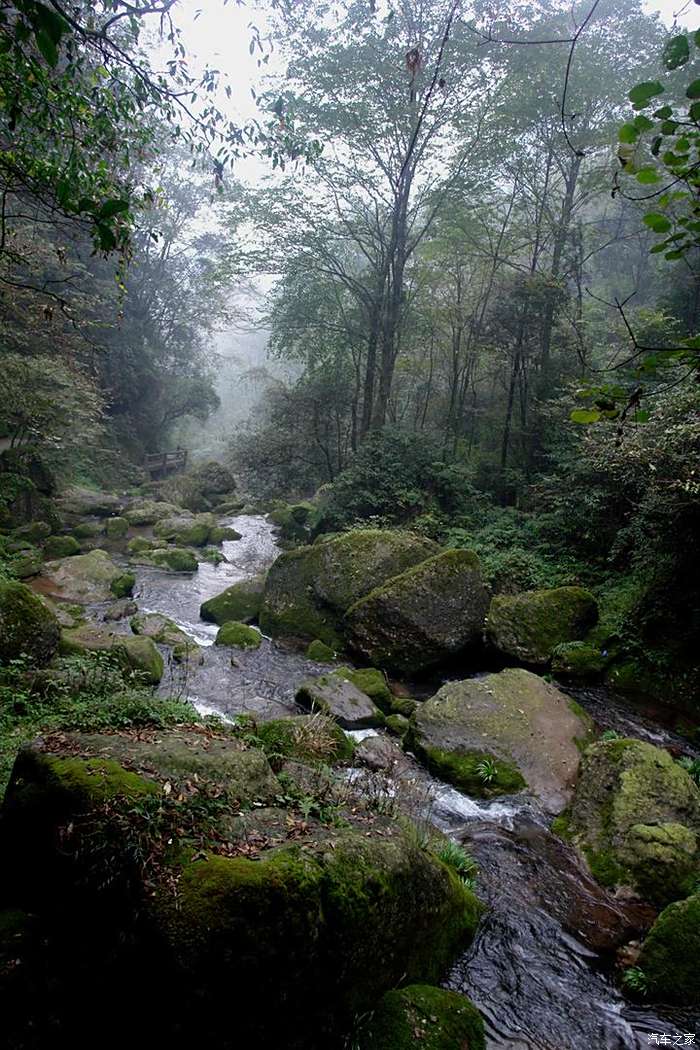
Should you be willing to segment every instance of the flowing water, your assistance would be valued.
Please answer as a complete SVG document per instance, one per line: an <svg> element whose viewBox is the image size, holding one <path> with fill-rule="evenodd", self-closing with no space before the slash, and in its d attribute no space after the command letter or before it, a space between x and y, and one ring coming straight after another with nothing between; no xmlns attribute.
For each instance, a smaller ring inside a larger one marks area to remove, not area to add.
<svg viewBox="0 0 700 1050"><path fill-rule="evenodd" d="M480 803L445 785L433 783L430 819L455 840L464 843L481 867L476 890L489 907L473 944L455 963L446 984L469 995L485 1015L490 1050L639 1050L669 1036L668 1046L688 1032L700 1044L700 1018L630 1005L617 991L612 975L614 948L637 934L651 918L641 906L615 899L588 876L573 849L548 831L549 820L535 799L519 796ZM184 669L172 663L160 689L189 697L202 713L216 713L227 718L244 713L265 718L298 712L293 696L302 678L326 669L281 644L264 637L258 651L236 652L233 666L229 650L212 645L217 628L199 620L199 605L232 583L265 571L279 552L265 517L247 516L222 520L242 533L242 540L222 544L226 561L215 567L204 562L195 576L181 576L146 567L138 567L135 597L142 612L158 612L169 616L203 647L203 664ZM659 721L659 711L639 711L602 688L571 691L602 728L645 739L676 752L691 753L687 741Z"/></svg>

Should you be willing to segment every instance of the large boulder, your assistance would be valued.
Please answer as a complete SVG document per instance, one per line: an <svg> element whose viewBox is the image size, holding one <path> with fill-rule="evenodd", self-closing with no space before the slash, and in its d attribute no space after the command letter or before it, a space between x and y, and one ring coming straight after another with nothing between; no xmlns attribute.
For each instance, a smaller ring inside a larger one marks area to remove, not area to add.
<svg viewBox="0 0 700 1050"><path fill-rule="evenodd" d="M191 550L178 547L165 547L139 551L131 557L131 563L138 565L151 565L166 570L191 573L198 570L199 564L195 555Z"/></svg>
<svg viewBox="0 0 700 1050"><path fill-rule="evenodd" d="M419 705L414 715L405 744L433 773L469 794L487 796L512 792L526 787L539 796L549 812L559 813L570 801L579 766L581 745L590 736L590 720L560 691L531 672L511 668L482 678L447 683L430 699Z"/></svg>
<svg viewBox="0 0 700 1050"><path fill-rule="evenodd" d="M150 638L156 643L172 647L189 643L193 646L197 645L173 620L163 614L155 613L138 613L130 618L130 625L134 634Z"/></svg>
<svg viewBox="0 0 700 1050"><path fill-rule="evenodd" d="M548 663L555 648L563 643L581 640L597 621L598 613L596 601L589 592L579 587L561 587L555 589L526 592L515 595L497 595L491 600L486 626L486 638L502 654L527 664L543 666Z"/></svg>
<svg viewBox="0 0 700 1050"><path fill-rule="evenodd" d="M0 663L6 663L23 655L36 664L42 665L48 662L57 651L60 635L60 628L57 618L44 602L26 586L18 581L0 580Z"/></svg>
<svg viewBox="0 0 700 1050"><path fill-rule="evenodd" d="M670 904L660 914L643 943L638 963L649 984L649 992L655 998L667 1003L688 1007L700 1005L700 979L698 973L698 960L700 956L700 894L696 893L684 900Z"/></svg>
<svg viewBox="0 0 700 1050"><path fill-rule="evenodd" d="M483 582L479 560L473 552L465 550L450 550L434 556L377 587L349 608L346 617L352 647L376 665L404 674L420 671L454 656L480 640L488 602L488 593Z"/></svg>
<svg viewBox="0 0 700 1050"><path fill-rule="evenodd" d="M79 554L81 549L80 544L74 536L66 535L52 536L47 539L44 545L44 554L47 560L55 560Z"/></svg>
<svg viewBox="0 0 700 1050"><path fill-rule="evenodd" d="M350 681L336 674L328 674L309 679L303 682L296 694L296 701L303 707L313 712L319 712L332 718L344 729L353 730L375 727L384 724L384 716L369 697Z"/></svg>
<svg viewBox="0 0 700 1050"><path fill-rule="evenodd" d="M174 504L148 499L139 499L132 502L122 514L131 526L151 526L164 519L175 517L178 513L178 509Z"/></svg>
<svg viewBox="0 0 700 1050"><path fill-rule="evenodd" d="M85 554L73 556L62 560L47 562L42 573L47 578L49 590L67 601L85 603L104 601L114 596L111 587L112 583L123 575L123 570L115 564L105 550L96 549Z"/></svg>
<svg viewBox="0 0 700 1050"><path fill-rule="evenodd" d="M157 685L163 676L164 668L163 659L154 642L150 637L115 634L103 628L84 625L73 629L66 629L61 633L60 646L61 652L65 655L100 652L112 654L125 670L138 672L146 684Z"/></svg>
<svg viewBox="0 0 700 1050"><path fill-rule="evenodd" d="M247 623L257 619L260 610L265 582L265 577L262 575L237 582L219 594L205 601L200 608L200 616L204 621L221 625L231 620Z"/></svg>
<svg viewBox="0 0 700 1050"><path fill-rule="evenodd" d="M336 651L343 647L342 618L348 607L381 583L428 558L439 549L431 540L405 532L375 529L353 531L316 544L285 553L275 561L267 576L259 622L265 634L286 635L308 641L319 639Z"/></svg>
<svg viewBox="0 0 700 1050"><path fill-rule="evenodd" d="M358 1050L414 1050L417 1046L425 1050L485 1050L486 1046L483 1021L479 1012L469 999L453 991L428 985L412 985L387 993L361 1028L358 1040Z"/></svg>
<svg viewBox="0 0 700 1050"><path fill-rule="evenodd" d="M139 1031L158 1044L186 1045L203 1040L214 1046L316 1050L341 1045L358 1016L372 1010L380 996L402 982L436 982L475 928L481 907L454 872L420 845L419 837L393 819L347 799L347 785L339 792L334 821L308 816L303 821L263 755L225 734L202 728L94 736L65 733L20 752L3 805L0 847L13 861L9 891L14 905L36 915L61 945L60 962L46 952L40 962L59 992L81 988L80 1004L71 994L56 994L50 1032L60 1038L85 1011L111 1018L112 1034L125 1035L139 1015ZM42 1001L31 1015L41 1021Z"/></svg>
<svg viewBox="0 0 700 1050"><path fill-rule="evenodd" d="M692 888L700 872L700 852L697 845L700 832L700 790L689 775L666 751L640 740L618 739L596 743L585 751L570 816L570 832L587 859L593 874L602 883L609 886L630 886L643 898L660 905L686 895Z"/></svg>
<svg viewBox="0 0 700 1050"><path fill-rule="evenodd" d="M115 494L74 486L67 489L56 502L61 512L70 516L85 517L89 516L106 517L120 512L123 505L123 500Z"/></svg>
<svg viewBox="0 0 700 1050"><path fill-rule="evenodd" d="M186 546L203 547L208 543L211 531L216 528L216 520L209 514L203 513L195 515L182 515L161 519L154 527L154 535L173 543Z"/></svg>

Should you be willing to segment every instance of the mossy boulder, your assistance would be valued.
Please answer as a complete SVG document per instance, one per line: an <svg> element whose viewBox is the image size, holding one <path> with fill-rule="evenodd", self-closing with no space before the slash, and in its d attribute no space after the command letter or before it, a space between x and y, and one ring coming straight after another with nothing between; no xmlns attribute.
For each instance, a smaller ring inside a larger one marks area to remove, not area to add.
<svg viewBox="0 0 700 1050"><path fill-rule="evenodd" d="M306 655L309 660L320 663L333 663L335 659L335 651L317 638L309 644L306 651Z"/></svg>
<svg viewBox="0 0 700 1050"><path fill-rule="evenodd" d="M242 538L242 534L232 527L226 526L214 526L210 531L208 538L208 543L216 545L220 544L226 541L237 541Z"/></svg>
<svg viewBox="0 0 700 1050"><path fill-rule="evenodd" d="M123 516L131 526L151 526L166 518L171 518L177 515L178 509L175 505L166 502L147 499L139 499L132 502L127 509L123 512Z"/></svg>
<svg viewBox="0 0 700 1050"><path fill-rule="evenodd" d="M44 545L44 554L47 559L59 559L79 554L81 550L80 544L74 536L66 535L52 536L47 539Z"/></svg>
<svg viewBox="0 0 700 1050"><path fill-rule="evenodd" d="M154 528L154 535L160 538L179 545L198 547L204 547L209 541L210 532L216 527L216 521L209 513L194 515L182 515L163 519L157 522Z"/></svg>
<svg viewBox="0 0 700 1050"><path fill-rule="evenodd" d="M31 548L14 554L9 560L9 568L14 577L21 580L29 578L38 575L41 571L43 563L43 552L35 548Z"/></svg>
<svg viewBox="0 0 700 1050"><path fill-rule="evenodd" d="M410 727L410 720L402 714L396 713L387 716L385 721L386 727L391 733L403 739L406 735Z"/></svg>
<svg viewBox="0 0 700 1050"><path fill-rule="evenodd" d="M105 524L105 533L108 538L113 539L121 539L125 537L129 531L130 523L126 517L117 516L106 519Z"/></svg>
<svg viewBox="0 0 700 1050"><path fill-rule="evenodd" d="M128 541L127 547L127 551L133 555L151 551L163 548L162 542L141 536L137 536Z"/></svg>
<svg viewBox="0 0 700 1050"><path fill-rule="evenodd" d="M78 486L74 486L67 489L57 500L57 504L61 513L68 516L87 517L105 517L119 513L122 509L123 501L114 494Z"/></svg>
<svg viewBox="0 0 700 1050"><path fill-rule="evenodd" d="M696 893L684 900L670 904L660 914L644 941L637 964L648 980L650 995L666 1003L687 1007L700 1005L700 979L698 973L698 960L700 956L700 894Z"/></svg>
<svg viewBox="0 0 700 1050"><path fill-rule="evenodd" d="M332 673L305 680L296 693L296 701L305 709L319 712L332 718L343 728L351 730L375 727L384 724L384 716L368 695L363 692L350 681L339 675Z"/></svg>
<svg viewBox="0 0 700 1050"><path fill-rule="evenodd" d="M455 873L418 844L418 837L390 818L348 806L346 823L300 822L294 810L279 809L283 793L262 751L248 749L236 739L201 728L138 734L65 734L20 752L2 809L1 846L12 858L12 890L18 905L37 913L65 938L62 968L50 978L80 989L97 1014L119 1018L127 1001L147 1026L157 1027L162 1041L181 1046L202 1038L212 1045L317 1050L341 1045L357 1016L372 1010L380 997L403 981L436 983L475 930L482 908ZM52 1034L70 1014L71 996L63 995ZM157 1005L167 993L169 1006L165 1012ZM206 827L217 830L207 841Z"/></svg>
<svg viewBox="0 0 700 1050"><path fill-rule="evenodd" d="M308 543L311 535L310 521L315 508L312 503L305 502L292 505L286 505L272 510L268 516L270 521L277 527L280 539L289 543Z"/></svg>
<svg viewBox="0 0 700 1050"><path fill-rule="evenodd" d="M421 671L456 655L480 640L488 602L488 593L483 582L479 560L472 551L454 549L435 555L376 588L349 608L346 617L352 647L377 666L406 674ZM324 552L330 544L319 548Z"/></svg>
<svg viewBox="0 0 700 1050"><path fill-rule="evenodd" d="M337 652L343 648L343 616L348 607L379 584L424 560L440 549L434 542L406 532L373 529L354 531L336 536L324 543L301 547L278 558L268 572L259 622L266 634L294 636L307 642L319 639Z"/></svg>
<svg viewBox="0 0 700 1050"><path fill-rule="evenodd" d="M134 634L150 638L157 643L172 647L188 642L194 645L196 644L173 620L162 614L156 613L143 613L132 616L129 622Z"/></svg>
<svg viewBox="0 0 700 1050"><path fill-rule="evenodd" d="M133 563L138 564L151 565L166 570L189 573L198 571L199 564L195 555L191 550L175 547L158 548L133 555L131 559Z"/></svg>
<svg viewBox="0 0 700 1050"><path fill-rule="evenodd" d="M33 544L40 543L50 537L53 531L52 527L49 523L42 521L34 521L14 529L12 534L13 538Z"/></svg>
<svg viewBox="0 0 700 1050"><path fill-rule="evenodd" d="M23 655L36 664L45 665L59 648L60 628L57 618L44 602L26 586L19 582L0 579L0 663L6 663Z"/></svg>
<svg viewBox="0 0 700 1050"><path fill-rule="evenodd" d="M105 533L104 524L100 521L86 521L78 524L72 530L72 534L77 540L82 541L96 538Z"/></svg>
<svg viewBox="0 0 700 1050"><path fill-rule="evenodd" d="M215 640L216 646L230 646L241 649L256 649L260 647L262 636L258 630L240 622L231 621L224 624L218 630Z"/></svg>
<svg viewBox="0 0 700 1050"><path fill-rule="evenodd" d="M123 570L114 563L107 552L97 549L84 554L77 555L58 561L47 562L42 573L48 578L50 586L57 596L69 601L83 603L104 601L114 596L111 587L112 582L123 574Z"/></svg>
<svg viewBox="0 0 700 1050"><path fill-rule="evenodd" d="M124 598L131 595L136 582L136 578L134 574L130 572L125 572L120 575L111 581L110 586L111 593L118 599Z"/></svg>
<svg viewBox="0 0 700 1050"><path fill-rule="evenodd" d="M265 577L261 575L234 584L219 594L205 601L200 608L200 616L204 621L220 625L233 620L246 623L257 619L260 610L265 582Z"/></svg>
<svg viewBox="0 0 700 1050"><path fill-rule="evenodd" d="M561 643L553 650L551 665L552 673L556 676L565 680L584 681L594 681L602 677L609 660L602 650L583 641Z"/></svg>
<svg viewBox="0 0 700 1050"><path fill-rule="evenodd" d="M531 665L544 666L548 663L555 648L563 643L582 640L598 618L597 604L591 593L580 587L561 587L555 589L526 592L515 595L497 595L491 600L486 626L486 637L493 647L506 656Z"/></svg>
<svg viewBox="0 0 700 1050"><path fill-rule="evenodd" d="M357 1040L358 1050L415 1050L416 1045L426 1050L485 1050L486 1046L483 1021L479 1012L469 999L455 992L429 985L413 985L386 993L362 1028Z"/></svg>
<svg viewBox="0 0 700 1050"><path fill-rule="evenodd" d="M700 870L698 839L700 832L700 790L689 775L666 751L640 740L617 739L599 742L588 748L583 757L580 776L571 809L570 829L575 841L588 860L592 872L604 885L612 886L629 885L642 897L660 906L689 893Z"/></svg>
<svg viewBox="0 0 700 1050"><path fill-rule="evenodd" d="M395 699L387 683L386 677L382 671L375 668L357 668L341 667L332 673L336 676L350 682L358 689L370 698L373 702L383 713L388 714L394 710Z"/></svg>
<svg viewBox="0 0 700 1050"><path fill-rule="evenodd" d="M98 652L111 653L121 666L126 670L138 672L148 684L158 684L163 676L164 668L163 658L151 638L115 634L105 629L86 625L71 629L62 630L60 641L60 652L65 655Z"/></svg>
<svg viewBox="0 0 700 1050"><path fill-rule="evenodd" d="M591 724L586 715L572 708L571 700L552 685L528 671L512 668L483 678L447 683L430 699L419 705L413 717L405 745L436 775L469 794L487 796L513 792L527 787L540 798L550 812L560 812L570 801L579 766L581 745L591 736Z"/></svg>
<svg viewBox="0 0 700 1050"><path fill-rule="evenodd" d="M277 719L266 722L256 728L256 732L271 763L275 769L287 758L307 763L331 764L352 758L353 748L351 741L340 727L333 719L320 715L313 716L303 715L282 719Z"/></svg>

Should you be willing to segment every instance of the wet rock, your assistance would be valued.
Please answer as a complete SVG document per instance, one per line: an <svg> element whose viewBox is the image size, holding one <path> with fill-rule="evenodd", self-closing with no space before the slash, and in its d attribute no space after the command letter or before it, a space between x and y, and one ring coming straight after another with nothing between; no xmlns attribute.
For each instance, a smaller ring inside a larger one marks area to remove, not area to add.
<svg viewBox="0 0 700 1050"><path fill-rule="evenodd" d="M126 598L114 602L105 612L103 616L103 621L108 622L115 622L126 618L132 616L137 613L138 607L135 601Z"/></svg>
<svg viewBox="0 0 700 1050"><path fill-rule="evenodd" d="M49 584L58 595L69 601L84 603L104 601L114 596L111 589L111 583L123 574L123 570L116 565L105 551L97 549L85 554L73 556L61 561L51 561L44 566L43 575L49 580Z"/></svg>
<svg viewBox="0 0 700 1050"><path fill-rule="evenodd" d="M591 723L585 714L574 709L572 701L553 686L528 671L512 668L483 678L448 683L433 697L417 707L405 745L436 775L471 795L488 796L517 791L527 786L550 812L560 812L570 800L579 767L580 745L590 737Z"/></svg>
<svg viewBox="0 0 700 1050"><path fill-rule="evenodd" d="M684 1006L697 1006L700 1002L700 981L698 975L698 960L700 956L700 894L696 893L684 900L671 904L662 911L643 943L637 964L648 979L650 995L666 1003Z"/></svg>
<svg viewBox="0 0 700 1050"><path fill-rule="evenodd" d="M141 635L150 638L157 643L173 647L188 642L196 644L173 620L159 613L145 613L132 616L130 623L132 631L137 635Z"/></svg>
<svg viewBox="0 0 700 1050"><path fill-rule="evenodd" d="M453 656L480 640L488 599L478 559L474 553L466 550L450 550L430 558L378 587L348 609L346 616L352 646L375 665L402 673L421 671Z"/></svg>
<svg viewBox="0 0 700 1050"><path fill-rule="evenodd" d="M607 887L629 885L643 898L661 905L689 893L700 871L698 836L700 832L700 791L690 776L666 751L639 740L600 741L588 748L583 757L580 777L571 809L570 830L596 878Z"/></svg>
<svg viewBox="0 0 700 1050"><path fill-rule="evenodd" d="M19 582L0 579L0 663L6 663L23 655L38 665L46 664L58 649L60 628L56 617L46 604L25 585Z"/></svg>
<svg viewBox="0 0 700 1050"><path fill-rule="evenodd" d="M390 773L407 764L406 756L393 739L383 735L378 735L370 737L366 737L356 745L354 758L356 763L363 765L372 770Z"/></svg>
<svg viewBox="0 0 700 1050"><path fill-rule="evenodd" d="M261 627L266 634L287 636L311 641L317 638L336 651L343 649L343 615L348 607L379 584L424 560L440 548L433 542L406 532L387 530L356 530L329 539L325 542L298 548L279 557L268 572L260 615Z"/></svg>
<svg viewBox="0 0 700 1050"><path fill-rule="evenodd" d="M105 530L103 522L95 520L96 521L84 521L75 526L72 531L72 535L80 541L88 539L93 539L103 534Z"/></svg>
<svg viewBox="0 0 700 1050"><path fill-rule="evenodd" d="M194 572L198 571L199 564L196 557L192 551L176 547L158 548L149 551L143 551L132 556L131 561L135 564L152 565L156 567L174 572Z"/></svg>
<svg viewBox="0 0 700 1050"><path fill-rule="evenodd" d="M486 625L486 638L497 650L505 655L528 664L544 666L548 663L555 648L563 643L581 640L597 621L598 615L597 604L590 592L578 587L563 587L555 589L526 592L515 595L498 595L491 600Z"/></svg>
<svg viewBox="0 0 700 1050"><path fill-rule="evenodd" d="M312 711L318 711L333 718L343 729L357 729L370 728L382 725L385 717L368 696L350 682L333 674L329 674L306 680L300 687L296 694L296 700L303 707Z"/></svg>
<svg viewBox="0 0 700 1050"><path fill-rule="evenodd" d="M220 625L231 620L247 623L257 619L259 613L265 581L265 575L260 575L234 584L219 594L205 601L200 608L200 616L204 621Z"/></svg>
<svg viewBox="0 0 700 1050"><path fill-rule="evenodd" d="M261 634L256 629L245 624L231 621L224 624L220 627L215 639L215 646L231 646L243 650L259 648L262 640Z"/></svg>
<svg viewBox="0 0 700 1050"><path fill-rule="evenodd" d="M426 985L413 985L388 992L362 1026L358 1039L358 1050L415 1050L416 1046L431 1050L484 1050L486 1046L483 1021L479 1012L469 999L453 991Z"/></svg>
<svg viewBox="0 0 700 1050"><path fill-rule="evenodd" d="M160 538L179 545L198 547L206 546L211 532L216 527L216 522L212 515L204 513L196 515L182 515L166 518L158 521L154 527L154 535Z"/></svg>
<svg viewBox="0 0 700 1050"><path fill-rule="evenodd" d="M374 668L359 668L339 667L332 674L350 682L363 693L367 695L384 714L388 714L395 710L396 699L389 688L385 675L381 670Z"/></svg>
<svg viewBox="0 0 700 1050"><path fill-rule="evenodd" d="M210 530L208 542L215 545L223 543L225 541L239 541L243 536L234 528L226 526L215 526Z"/></svg>
<svg viewBox="0 0 700 1050"><path fill-rule="evenodd" d="M127 544L127 550L130 554L134 555L159 549L164 549L161 541L149 539L140 535L131 539Z"/></svg>
<svg viewBox="0 0 700 1050"><path fill-rule="evenodd" d="M123 505L121 497L108 493L74 486L66 490L56 501L61 513L82 517L105 517L119 513Z"/></svg>

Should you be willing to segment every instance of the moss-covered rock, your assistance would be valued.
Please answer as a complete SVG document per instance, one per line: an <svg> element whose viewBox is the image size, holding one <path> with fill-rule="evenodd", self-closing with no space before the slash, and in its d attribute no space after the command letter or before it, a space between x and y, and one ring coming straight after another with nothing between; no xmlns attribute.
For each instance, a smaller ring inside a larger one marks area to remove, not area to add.
<svg viewBox="0 0 700 1050"><path fill-rule="evenodd" d="M649 991L653 997L667 1003L690 1007L700 1005L700 979L698 973L698 961L700 957L700 894L696 894L684 900L668 905L660 914L643 943L638 963L649 983Z"/></svg>
<svg viewBox="0 0 700 1050"><path fill-rule="evenodd" d="M385 722L388 730L395 735L401 738L405 737L410 727L410 722L408 718L403 715L398 713L387 715Z"/></svg>
<svg viewBox="0 0 700 1050"><path fill-rule="evenodd" d="M217 545L227 541L239 541L243 536L234 528L226 526L214 526L210 531L208 538L208 543Z"/></svg>
<svg viewBox="0 0 700 1050"><path fill-rule="evenodd" d="M79 554L81 549L78 541L74 536L66 535L52 536L47 539L44 545L44 551L46 559L59 559Z"/></svg>
<svg viewBox="0 0 700 1050"><path fill-rule="evenodd" d="M619 739L599 742L588 748L583 757L580 776L571 810L570 828L576 842L588 860L592 873L604 884L610 886L629 885L644 898L661 905L689 893L700 870L698 839L700 832L700 791L686 771L665 751L639 740Z"/></svg>
<svg viewBox="0 0 700 1050"><path fill-rule="evenodd" d="M412 985L398 990L392 990L385 995L363 1026L357 1040L358 1050L413 1050L417 1046L427 1050L485 1050L486 1046L483 1021L479 1012L469 999L457 993L441 988L425 985Z"/></svg>
<svg viewBox="0 0 700 1050"><path fill-rule="evenodd" d="M70 516L85 517L105 517L119 513L122 507L122 500L114 494L77 486L69 487L58 499L57 503L62 514Z"/></svg>
<svg viewBox="0 0 700 1050"><path fill-rule="evenodd" d="M111 585L113 581L123 574L123 570L114 563L107 552L97 549L87 553L70 557L60 561L47 562L43 570L43 575L47 577L50 586L58 596L72 602L87 603L107 600L113 596Z"/></svg>
<svg viewBox="0 0 700 1050"><path fill-rule="evenodd" d="M105 533L104 524L100 521L86 521L78 524L72 530L72 534L77 540L81 541L89 539L93 539Z"/></svg>
<svg viewBox="0 0 700 1050"><path fill-rule="evenodd" d="M35 548L31 548L14 554L9 560L9 568L15 578L22 580L38 575L41 571L43 563L43 553Z"/></svg>
<svg viewBox="0 0 700 1050"><path fill-rule="evenodd" d="M12 534L13 538L26 541L30 544L40 543L44 540L51 536L53 529L49 523L42 521L33 521L15 529Z"/></svg>
<svg viewBox="0 0 700 1050"><path fill-rule="evenodd" d="M204 621L221 625L232 620L247 623L257 619L260 609L265 581L265 577L261 575L234 584L219 594L205 601L200 608L200 616Z"/></svg>
<svg viewBox="0 0 700 1050"><path fill-rule="evenodd" d="M370 698L349 680L335 673L331 673L306 680L302 684L296 694L297 703L311 711L317 711L334 719L342 728L351 730L375 727L383 724L384 720L383 714Z"/></svg>
<svg viewBox="0 0 700 1050"><path fill-rule="evenodd" d="M157 613L143 613L132 616L130 620L130 625L134 634L151 638L154 642L172 647L189 641L195 644L191 638L171 619L164 615Z"/></svg>
<svg viewBox="0 0 700 1050"><path fill-rule="evenodd" d="M190 573L198 570L199 564L196 557L192 551L176 547L160 548L149 551L145 551L132 556L132 562L139 564L152 565L159 568L176 572L183 572Z"/></svg>
<svg viewBox="0 0 700 1050"><path fill-rule="evenodd" d="M136 583L136 578L134 574L130 572L125 572L120 575L111 581L110 586L111 593L118 599L130 596Z"/></svg>
<svg viewBox="0 0 700 1050"><path fill-rule="evenodd" d="M130 554L138 554L164 548L162 542L146 538L147 537L137 536L128 541L127 550Z"/></svg>
<svg viewBox="0 0 700 1050"><path fill-rule="evenodd" d="M147 499L139 499L132 502L128 508L124 511L123 516L131 526L149 526L154 525L159 521L177 515L178 509L174 504Z"/></svg>
<svg viewBox="0 0 700 1050"><path fill-rule="evenodd" d="M379 709L387 715L394 710L395 699L387 683L384 673L376 668L362 668L358 669L346 667L342 667L334 671L334 675L350 682L358 689L370 698Z"/></svg>
<svg viewBox="0 0 700 1050"><path fill-rule="evenodd" d="M556 589L527 592L515 595L497 595L491 600L486 626L486 635L491 644L504 655L532 665L546 665L556 647L564 643L583 639L590 628L596 623L598 615L596 600L589 592L579 587L561 587Z"/></svg>
<svg viewBox="0 0 700 1050"><path fill-rule="evenodd" d="M376 588L349 608L346 617L352 646L375 665L403 673L412 673L426 669L459 653L480 640L484 618L488 605L488 594L483 582L479 560L473 552L455 549L436 555ZM331 544L319 548L324 552Z"/></svg>
<svg viewBox="0 0 700 1050"><path fill-rule="evenodd" d="M554 675L560 678L580 681L600 679L609 661L607 656L600 649L581 641L561 643L553 650L551 668Z"/></svg>
<svg viewBox="0 0 700 1050"><path fill-rule="evenodd" d="M482 678L448 683L432 698L419 705L414 715L405 744L432 772L470 794L488 796L516 791L528 786L552 813L561 811L570 800L580 761L580 747L591 735L591 721L572 707L569 699L552 685L528 671L513 668Z"/></svg>
<svg viewBox="0 0 700 1050"><path fill-rule="evenodd" d="M219 628L215 640L216 646L230 646L241 649L256 649L260 647L262 636L258 630L240 622L231 621L224 624Z"/></svg>
<svg viewBox="0 0 700 1050"><path fill-rule="evenodd" d="M40 666L47 663L58 649L60 629L56 615L28 587L19 582L0 579L0 663L6 663L23 655Z"/></svg>
<svg viewBox="0 0 700 1050"><path fill-rule="evenodd" d="M335 651L318 639L311 642L307 648L306 653L307 658L318 663L333 663L335 659Z"/></svg>
<svg viewBox="0 0 700 1050"><path fill-rule="evenodd" d="M151 638L115 634L105 629L88 625L61 631L60 652L65 655L95 652L110 652L125 670L138 672L148 684L157 684L161 680L164 670L163 658Z"/></svg>
<svg viewBox="0 0 700 1050"><path fill-rule="evenodd" d="M318 639L336 651L343 649L343 616L348 607L374 587L433 554L440 548L433 542L410 533L387 530L357 530L331 538L324 543L298 548L279 557L268 573L260 615L261 626L265 632L274 635L286 635L308 641Z"/></svg>
<svg viewBox="0 0 700 1050"><path fill-rule="evenodd" d="M182 515L163 519L157 522L154 527L154 535L158 537L179 545L198 547L204 547L209 541L209 537L212 530L217 527L215 519L209 514L204 513L196 515Z"/></svg>
<svg viewBox="0 0 700 1050"><path fill-rule="evenodd" d="M261 741L265 751L274 768L278 767L282 759L292 759L307 763L331 764L352 758L353 748L351 741L337 723L329 717L304 715L268 721L257 727L256 734Z"/></svg>
<svg viewBox="0 0 700 1050"><path fill-rule="evenodd" d="M116 516L106 519L105 524L105 533L109 539L122 539L127 535L130 525L129 521L126 517Z"/></svg>

